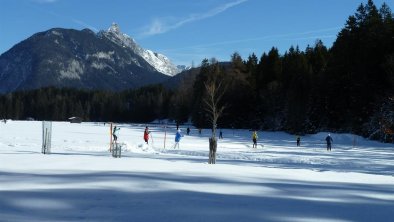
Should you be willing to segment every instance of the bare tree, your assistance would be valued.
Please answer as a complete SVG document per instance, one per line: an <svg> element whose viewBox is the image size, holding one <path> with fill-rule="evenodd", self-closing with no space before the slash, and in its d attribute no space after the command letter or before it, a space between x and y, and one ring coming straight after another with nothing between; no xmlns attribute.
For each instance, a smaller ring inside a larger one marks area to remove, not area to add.
<svg viewBox="0 0 394 222"><path fill-rule="evenodd" d="M215 164L216 160L217 141L216 136L217 121L222 114L224 109L225 109L225 105L219 104L226 90L225 83L224 85L223 80L218 81L215 75L214 78L210 81L205 82L204 85L206 90L206 94L203 100L206 106L205 109L209 115L208 114L209 119L212 124L212 135L209 141L209 147L210 151L209 158L209 164Z"/></svg>

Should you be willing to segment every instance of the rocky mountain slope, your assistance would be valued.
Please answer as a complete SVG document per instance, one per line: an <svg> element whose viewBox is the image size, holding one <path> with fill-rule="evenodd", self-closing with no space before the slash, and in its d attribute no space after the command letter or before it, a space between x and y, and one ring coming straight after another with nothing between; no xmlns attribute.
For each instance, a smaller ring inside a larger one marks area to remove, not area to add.
<svg viewBox="0 0 394 222"><path fill-rule="evenodd" d="M88 29L79 30L56 28L38 33L19 43L0 56L0 93L5 93L20 90L33 89L47 86L81 88L91 89L122 90L130 88L136 88L141 86L163 82L181 71L163 55L142 48L131 38L121 32L118 25L114 24L107 30L96 33Z"/></svg>

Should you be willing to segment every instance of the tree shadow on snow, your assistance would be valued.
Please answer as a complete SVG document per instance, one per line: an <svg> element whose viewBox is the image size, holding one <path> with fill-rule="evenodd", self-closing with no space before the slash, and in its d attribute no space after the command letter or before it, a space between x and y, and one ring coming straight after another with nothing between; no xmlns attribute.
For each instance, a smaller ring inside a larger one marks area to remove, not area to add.
<svg viewBox="0 0 394 222"><path fill-rule="evenodd" d="M34 188L17 190L17 188L7 189L3 187L0 192L0 217L2 221L20 222L25 221L94 221L98 222L119 221L202 221L211 222L224 221L228 222L251 221L300 221L304 220L313 221L329 220L346 221L386 221L393 216L394 199L384 198L391 195L394 191L394 187L390 186L346 183L313 183L295 180L259 179L254 182L246 182L235 179L219 179L219 178L156 173L134 173L112 172L77 174L31 174L4 172L0 172L1 179L15 185L22 183L37 183L47 187L54 186L50 189ZM247 191L251 186L261 192L231 193L221 192L220 187L234 187L238 189ZM182 184L185 188L173 186L168 186L168 183ZM127 183L139 183L128 188ZM93 184L104 183L101 187ZM124 184L119 187L115 184Z"/></svg>

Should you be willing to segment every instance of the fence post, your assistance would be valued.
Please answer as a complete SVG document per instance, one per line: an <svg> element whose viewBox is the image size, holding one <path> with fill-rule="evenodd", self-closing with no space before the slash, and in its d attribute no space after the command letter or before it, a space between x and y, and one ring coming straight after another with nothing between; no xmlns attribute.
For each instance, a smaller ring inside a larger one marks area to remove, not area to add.
<svg viewBox="0 0 394 222"><path fill-rule="evenodd" d="M112 152L113 141L112 137L113 139L112 131L112 127L113 123L111 121L110 126L110 146L109 151Z"/></svg>
<svg viewBox="0 0 394 222"><path fill-rule="evenodd" d="M42 124L42 153L45 154L50 154L51 152L51 144L52 126L52 122L47 121L43 121Z"/></svg>

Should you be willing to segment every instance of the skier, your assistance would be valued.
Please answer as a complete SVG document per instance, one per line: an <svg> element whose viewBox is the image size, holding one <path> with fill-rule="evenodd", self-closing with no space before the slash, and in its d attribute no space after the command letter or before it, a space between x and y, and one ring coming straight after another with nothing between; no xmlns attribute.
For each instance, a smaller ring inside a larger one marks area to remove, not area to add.
<svg viewBox="0 0 394 222"><path fill-rule="evenodd" d="M148 144L150 131L149 130L147 126L146 127L144 131L144 136L143 137L145 142Z"/></svg>
<svg viewBox="0 0 394 222"><path fill-rule="evenodd" d="M331 151L331 146L333 142L333 140L331 136L330 137L330 133L329 133L325 140L326 140L327 144L327 151Z"/></svg>
<svg viewBox="0 0 394 222"><path fill-rule="evenodd" d="M253 144L253 148L257 148L257 141L258 137L257 132L255 129L252 135Z"/></svg>
<svg viewBox="0 0 394 222"><path fill-rule="evenodd" d="M181 135L181 131L182 130L178 129L176 134L175 137L175 141L174 150L177 146L179 150L179 143L182 136L183 138L183 135Z"/></svg>
<svg viewBox="0 0 394 222"><path fill-rule="evenodd" d="M112 134L115 142L117 141L118 135L118 131L121 129L118 127L116 127L116 124L113 128L113 130Z"/></svg>
<svg viewBox="0 0 394 222"><path fill-rule="evenodd" d="M191 134L190 133L190 128L188 126L187 131L187 135Z"/></svg>
<svg viewBox="0 0 394 222"><path fill-rule="evenodd" d="M219 139L223 139L223 134L221 129L220 128L219 135Z"/></svg>
<svg viewBox="0 0 394 222"><path fill-rule="evenodd" d="M297 147L301 146L300 145L300 136L297 136L296 140L297 144Z"/></svg>

